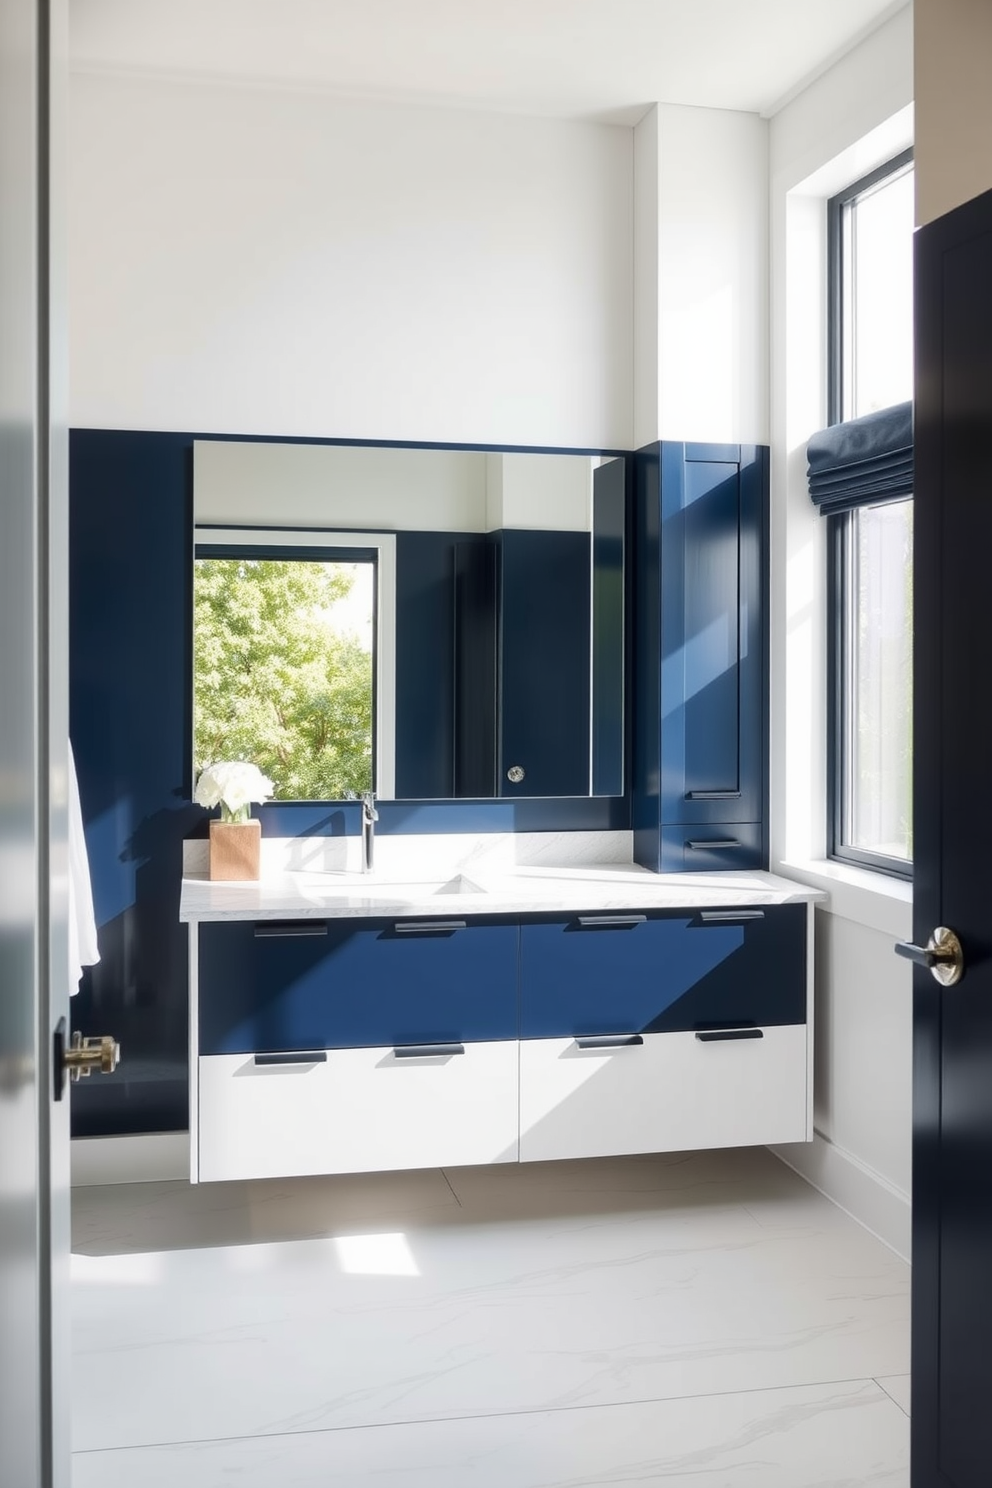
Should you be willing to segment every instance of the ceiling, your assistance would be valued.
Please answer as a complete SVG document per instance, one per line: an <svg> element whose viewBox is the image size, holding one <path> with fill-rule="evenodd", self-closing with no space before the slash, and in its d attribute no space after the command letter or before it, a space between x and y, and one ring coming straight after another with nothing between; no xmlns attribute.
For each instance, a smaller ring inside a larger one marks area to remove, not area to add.
<svg viewBox="0 0 992 1488"><path fill-rule="evenodd" d="M73 67L322 89L335 95L632 124L656 101L769 113L868 32L908 3L894 0L70 0Z"/></svg>

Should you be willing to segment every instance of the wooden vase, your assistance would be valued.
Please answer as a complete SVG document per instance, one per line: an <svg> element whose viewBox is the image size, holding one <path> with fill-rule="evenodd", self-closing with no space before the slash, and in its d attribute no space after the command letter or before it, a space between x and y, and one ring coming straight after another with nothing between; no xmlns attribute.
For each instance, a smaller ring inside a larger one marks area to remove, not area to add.
<svg viewBox="0 0 992 1488"><path fill-rule="evenodd" d="M209 822L209 880L236 881L250 881L259 879L261 823L255 818L245 822L225 822L214 819Z"/></svg>

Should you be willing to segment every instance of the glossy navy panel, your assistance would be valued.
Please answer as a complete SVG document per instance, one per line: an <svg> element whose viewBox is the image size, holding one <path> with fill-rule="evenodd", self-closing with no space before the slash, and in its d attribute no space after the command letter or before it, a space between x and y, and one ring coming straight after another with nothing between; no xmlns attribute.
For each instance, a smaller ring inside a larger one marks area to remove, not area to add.
<svg viewBox="0 0 992 1488"><path fill-rule="evenodd" d="M73 1003L73 1026L85 1034L113 1033L120 1041L123 1057L116 1073L73 1086L72 1131L78 1135L182 1129L187 1125L187 1005L186 930L178 921L183 839L205 814L190 804L192 499L190 443L184 436L74 430L70 444L70 722L91 868L101 956Z"/></svg>
<svg viewBox="0 0 992 1488"><path fill-rule="evenodd" d="M613 460L593 471L592 616L592 790L595 795L622 795L624 787L624 753L623 722L625 709L624 560L626 522L626 461Z"/></svg>
<svg viewBox="0 0 992 1488"><path fill-rule="evenodd" d="M459 797L483 797L496 795L496 713L497 691L496 542L487 535L474 535L454 546L454 796Z"/></svg>
<svg viewBox="0 0 992 1488"><path fill-rule="evenodd" d="M683 616L681 642L683 727L672 729L671 738L681 744L680 757L670 749L668 765L680 771L683 797L717 793L729 797L741 795L740 734L738 670L741 657L741 615L739 605L727 603L739 590L740 550L740 513L739 466L721 463L685 462L683 536L685 542ZM669 704L663 680L663 703L666 718L677 713ZM671 656L663 655L663 676Z"/></svg>
<svg viewBox="0 0 992 1488"><path fill-rule="evenodd" d="M521 1032L524 1039L590 1034L689 1031L702 1028L803 1023L806 1016L806 905L767 907L762 917L708 924L699 912L653 913L632 928L582 928L576 918L524 925L521 932Z"/></svg>
<svg viewBox="0 0 992 1488"><path fill-rule="evenodd" d="M626 830L630 823L628 798L608 797L567 797L512 801L478 800L376 802L380 817L377 831L382 834L461 833L481 834L520 831ZM345 803L269 803L254 810L261 822L263 837L337 836L360 835L361 806ZM208 817L199 811L186 835L205 839L208 835Z"/></svg>
<svg viewBox="0 0 992 1488"><path fill-rule="evenodd" d="M329 922L324 935L257 935L253 922L203 924L199 931L200 1051L209 1054L494 1040L516 1038L518 929L510 923L477 923L455 931L411 935L395 929L397 921ZM322 922L308 922L308 929L319 929Z"/></svg>
<svg viewBox="0 0 992 1488"><path fill-rule="evenodd" d="M675 463L675 474L681 471L681 448L676 446L655 444L637 450L633 463L634 556L633 666L632 817L634 861L660 872L660 813L661 715L660 711L661 657L661 462Z"/></svg>
<svg viewBox="0 0 992 1488"><path fill-rule="evenodd" d="M590 788L590 642L591 564L589 532L505 530L499 539L500 675L514 678L512 691L501 685L498 787L501 796L587 795ZM524 769L524 778L517 784L508 779L507 771L514 766Z"/></svg>
<svg viewBox="0 0 992 1488"><path fill-rule="evenodd" d="M454 551L460 535L434 532L397 532L396 539L396 723L395 792L398 797L418 799L447 798L454 794L453 757L454 725Z"/></svg>

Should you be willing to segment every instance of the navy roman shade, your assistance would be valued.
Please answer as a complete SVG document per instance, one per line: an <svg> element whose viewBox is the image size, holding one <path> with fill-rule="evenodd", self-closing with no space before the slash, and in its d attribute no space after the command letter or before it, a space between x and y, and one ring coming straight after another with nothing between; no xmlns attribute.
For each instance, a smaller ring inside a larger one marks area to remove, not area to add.
<svg viewBox="0 0 992 1488"><path fill-rule="evenodd" d="M913 402L901 404L834 425L814 435L807 444L809 492L814 504L824 516L861 506L906 498L913 494Z"/></svg>

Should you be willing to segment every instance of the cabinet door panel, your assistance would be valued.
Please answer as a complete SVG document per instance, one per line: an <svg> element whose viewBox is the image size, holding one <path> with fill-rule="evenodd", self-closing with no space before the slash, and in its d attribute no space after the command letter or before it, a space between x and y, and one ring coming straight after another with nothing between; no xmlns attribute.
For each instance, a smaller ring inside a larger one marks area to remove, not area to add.
<svg viewBox="0 0 992 1488"><path fill-rule="evenodd" d="M465 1045L462 1054L398 1058L392 1049L335 1049L296 1064L260 1064L242 1054L199 1059L200 1100L198 1154L200 1181L491 1163L517 1160L517 1044L512 1042Z"/></svg>
<svg viewBox="0 0 992 1488"><path fill-rule="evenodd" d="M681 466L668 461L663 464L661 558L662 569L661 822L754 822L762 816L762 753L763 639L761 592L762 502L754 451L730 450L734 458L717 458L717 449L687 446Z"/></svg>
<svg viewBox="0 0 992 1488"><path fill-rule="evenodd" d="M632 928L583 928L577 919L527 924L521 930L521 1037L528 1039L573 1035L639 1033L690 1030L735 1023L768 1026L806 1021L806 906L799 904L764 909L672 912L650 916Z"/></svg>
<svg viewBox="0 0 992 1488"><path fill-rule="evenodd" d="M517 927L505 924L472 925L462 929L410 935L397 928L404 921L288 922L284 937L271 922L249 922L205 924L200 928L199 991L200 1053L213 1055L331 1047L358 1047L516 1038L516 997ZM324 933L298 935L299 924Z"/></svg>
<svg viewBox="0 0 992 1488"><path fill-rule="evenodd" d="M570 1039L540 1040L522 1043L520 1061L520 1161L808 1141L812 1129L807 1090L806 1026L765 1027L760 1038L701 1041L691 1033L645 1035L642 1043L609 1050L581 1049Z"/></svg>
<svg viewBox="0 0 992 1488"><path fill-rule="evenodd" d="M768 451L757 446L684 444L666 441L639 451L635 466L635 634L632 820L636 861L661 871L691 871L697 864L665 842L661 828L739 824L757 839L757 851L738 854L761 867L767 858L764 823L767 789L765 712L766 708L767 518Z"/></svg>

